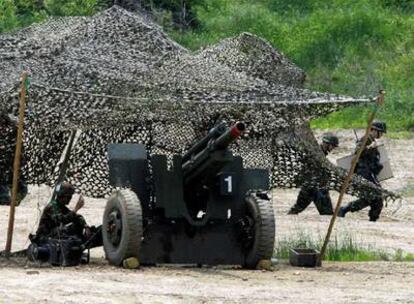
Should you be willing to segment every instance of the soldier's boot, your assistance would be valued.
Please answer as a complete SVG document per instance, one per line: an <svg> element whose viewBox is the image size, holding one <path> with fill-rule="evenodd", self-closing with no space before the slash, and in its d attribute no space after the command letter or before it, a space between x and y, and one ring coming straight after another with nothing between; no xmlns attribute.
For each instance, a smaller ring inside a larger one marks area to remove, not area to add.
<svg viewBox="0 0 414 304"><path fill-rule="evenodd" d="M300 212L299 210L293 207L291 207L291 208L288 212L287 214L290 215L299 214Z"/></svg>
<svg viewBox="0 0 414 304"><path fill-rule="evenodd" d="M349 213L347 212L351 211L351 207L349 203L347 206L340 207L339 211L338 212L338 217L345 217L346 213Z"/></svg>

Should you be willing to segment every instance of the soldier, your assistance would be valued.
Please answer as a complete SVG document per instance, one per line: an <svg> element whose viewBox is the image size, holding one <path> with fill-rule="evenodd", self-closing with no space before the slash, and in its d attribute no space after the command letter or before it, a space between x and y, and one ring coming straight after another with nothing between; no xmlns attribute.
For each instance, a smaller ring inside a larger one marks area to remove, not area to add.
<svg viewBox="0 0 414 304"><path fill-rule="evenodd" d="M377 147L376 139L380 139L385 132L386 134L386 123L381 121L374 121L368 137L366 145L360 156L359 160L356 167L356 173L371 182L380 187L381 187L377 177L383 167L380 161L380 154ZM383 201L381 197L375 197L373 198L361 198L350 203L346 206L340 208L338 216L345 217L346 213L350 211L353 212L358 211L370 205L369 218L370 221L376 221L379 217L383 207ZM362 139L358 140L355 152L356 153L362 144Z"/></svg>
<svg viewBox="0 0 414 304"><path fill-rule="evenodd" d="M89 227L83 217L77 213L84 205L84 198L80 196L74 209L70 210L67 206L71 200L75 190L71 183L64 182L57 188L56 199L51 201L45 208L42 214L40 221L39 226L35 235L30 234L29 238L31 242L26 252L28 258L32 261L47 262L55 266L74 266L80 263L89 263L89 253L83 253L87 249L102 246L102 234L101 227Z"/></svg>
<svg viewBox="0 0 414 304"><path fill-rule="evenodd" d="M100 228L89 227L83 217L77 213L84 205L84 200L82 196L80 196L78 201L73 210L70 210L67 206L71 200L75 190L73 186L70 183L64 182L60 186L57 192L56 200L51 201L45 208L42 214L36 234L30 236L31 241L38 244L44 242L49 238L62 238L64 233L64 237L73 235L84 241L91 237L94 232Z"/></svg>
<svg viewBox="0 0 414 304"><path fill-rule="evenodd" d="M289 211L288 214L297 214L301 212L308 207L311 202L313 201L320 215L332 215L333 213L331 198L327 189L311 188L303 187L300 191L295 204ZM320 146L325 156L338 146L339 142L338 137L330 133L325 133L322 138L322 143Z"/></svg>

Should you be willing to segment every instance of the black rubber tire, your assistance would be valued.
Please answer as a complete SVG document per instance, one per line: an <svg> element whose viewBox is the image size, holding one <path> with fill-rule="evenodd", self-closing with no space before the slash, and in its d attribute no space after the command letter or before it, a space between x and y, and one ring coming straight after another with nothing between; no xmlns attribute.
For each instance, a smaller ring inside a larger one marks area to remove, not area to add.
<svg viewBox="0 0 414 304"><path fill-rule="evenodd" d="M138 257L143 235L143 217L141 204L136 194L132 191L128 189L124 189L115 192L108 200L104 211L102 231L104 249L107 260L112 264L118 266L122 264L123 260L132 257ZM117 209L121 216L122 222L122 228L120 243L116 246L111 242L108 233L109 214Z"/></svg>
<svg viewBox="0 0 414 304"><path fill-rule="evenodd" d="M269 259L272 257L274 251L275 235L275 220L272 201L261 196L259 197L256 192L247 193L246 202L248 214L252 217L254 224L253 230L254 236L253 244L246 253L245 258L244 268L255 269L259 261Z"/></svg>

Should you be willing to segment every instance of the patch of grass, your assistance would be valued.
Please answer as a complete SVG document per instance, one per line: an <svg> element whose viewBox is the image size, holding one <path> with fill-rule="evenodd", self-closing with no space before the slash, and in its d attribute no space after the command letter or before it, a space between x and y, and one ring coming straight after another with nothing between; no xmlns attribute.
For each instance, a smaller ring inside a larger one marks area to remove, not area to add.
<svg viewBox="0 0 414 304"><path fill-rule="evenodd" d="M414 261L414 253L407 253L400 249L397 249L394 253L372 247L373 246L364 246L357 242L352 235L347 235L341 239L336 238L328 245L325 257L325 260L330 261L343 261L341 262L356 261L362 262L371 261ZM296 236L298 237L279 241L275 252L275 256L280 259L289 259L289 252L291 248L309 248L319 251L322 246L323 242L322 238L316 241L305 233L301 232Z"/></svg>
<svg viewBox="0 0 414 304"><path fill-rule="evenodd" d="M414 132L410 131L390 131L392 132L387 132L386 137L392 139L410 139L414 138Z"/></svg>
<svg viewBox="0 0 414 304"><path fill-rule="evenodd" d="M352 107L336 112L332 113L324 117L316 119L311 121L311 127L319 129L340 128L346 128L344 129L353 128L365 128L367 123L367 118L369 114L370 108L366 107Z"/></svg>
<svg viewBox="0 0 414 304"><path fill-rule="evenodd" d="M395 253L394 259L395 261L410 262L414 261L414 254L412 253L407 253L405 254L402 249L397 249Z"/></svg>
<svg viewBox="0 0 414 304"><path fill-rule="evenodd" d="M318 128L326 129L333 128L342 128L346 129L353 128L364 128L366 127L369 114L372 109L372 106L356 106L352 107L346 108L311 121L311 128ZM387 104L376 114L376 119L382 120L386 122L388 131L387 136L391 138L400 139L408 139L413 137L414 135L412 131L414 127L414 117L411 107L414 109L414 104L410 106L410 109L403 107L394 109L392 106L392 99L389 106Z"/></svg>

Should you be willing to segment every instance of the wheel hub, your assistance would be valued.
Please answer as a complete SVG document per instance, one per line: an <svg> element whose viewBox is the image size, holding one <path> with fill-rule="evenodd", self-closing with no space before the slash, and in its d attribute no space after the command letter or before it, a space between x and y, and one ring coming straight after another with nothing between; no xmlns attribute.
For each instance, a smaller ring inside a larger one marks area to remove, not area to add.
<svg viewBox="0 0 414 304"><path fill-rule="evenodd" d="M122 218L120 213L119 210L114 210L109 214L108 219L108 226L107 230L109 238L113 246L117 246L120 243L122 235Z"/></svg>
<svg viewBox="0 0 414 304"><path fill-rule="evenodd" d="M254 234L254 228L255 224L253 219L249 216L247 215L243 217L237 222L237 227L239 238L244 249L247 250L251 248L253 244L255 235Z"/></svg>

